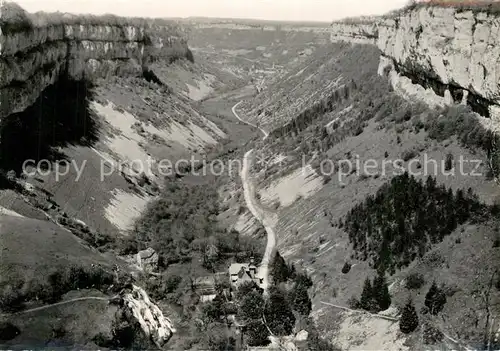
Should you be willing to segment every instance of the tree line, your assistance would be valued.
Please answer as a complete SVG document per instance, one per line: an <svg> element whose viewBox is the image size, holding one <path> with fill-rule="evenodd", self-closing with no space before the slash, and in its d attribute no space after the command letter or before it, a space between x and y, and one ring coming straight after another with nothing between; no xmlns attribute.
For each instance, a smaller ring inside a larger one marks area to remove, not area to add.
<svg viewBox="0 0 500 351"><path fill-rule="evenodd" d="M455 192L443 185L437 185L435 177L429 176L424 182L406 174L394 177L389 183L384 184L375 195L369 195L364 202L353 207L345 217L344 226L358 258L362 260L369 260L374 269L383 265L393 274L396 268L401 268L410 264L415 258L423 256L433 244L440 242L460 225L470 220L475 221L481 221L490 214L499 212L498 206L488 207L480 202L471 189L466 192L460 189Z"/></svg>

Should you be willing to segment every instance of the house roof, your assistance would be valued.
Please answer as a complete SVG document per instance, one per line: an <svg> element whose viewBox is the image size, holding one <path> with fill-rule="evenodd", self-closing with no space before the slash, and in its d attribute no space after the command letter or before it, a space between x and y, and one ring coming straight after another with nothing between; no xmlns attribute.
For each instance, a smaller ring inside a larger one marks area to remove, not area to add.
<svg viewBox="0 0 500 351"><path fill-rule="evenodd" d="M238 274L238 278L240 279L246 276L250 277L251 278L249 274L247 272L245 268L246 267L242 267L239 272Z"/></svg>
<svg viewBox="0 0 500 351"><path fill-rule="evenodd" d="M241 268L245 268L245 271L248 267L248 264L246 263L234 263L230 265L229 270L230 275L234 275L238 274L241 270Z"/></svg>
<svg viewBox="0 0 500 351"><path fill-rule="evenodd" d="M252 277L245 271L243 269L238 275L239 281L238 279L238 284L240 284L247 281L253 281Z"/></svg>
<svg viewBox="0 0 500 351"><path fill-rule="evenodd" d="M195 285L210 285L214 286L215 285L215 281L214 276L207 276L203 277L200 277L195 279L194 282Z"/></svg>

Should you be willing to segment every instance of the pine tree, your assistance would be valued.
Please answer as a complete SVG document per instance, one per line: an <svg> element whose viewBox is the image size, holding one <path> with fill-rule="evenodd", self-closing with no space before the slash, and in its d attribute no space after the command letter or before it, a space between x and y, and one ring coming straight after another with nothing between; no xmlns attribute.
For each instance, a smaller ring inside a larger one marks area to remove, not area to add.
<svg viewBox="0 0 500 351"><path fill-rule="evenodd" d="M265 309L265 316L268 326L273 333L280 336L291 335L296 320L290 305L286 299L284 293L279 288L273 287L269 292L269 300Z"/></svg>
<svg viewBox="0 0 500 351"><path fill-rule="evenodd" d="M275 283L278 284L287 281L290 275L289 267L288 266L285 261L277 251L276 253L271 266L271 273L273 277Z"/></svg>
<svg viewBox="0 0 500 351"><path fill-rule="evenodd" d="M418 316L412 301L410 297L403 309L399 324L401 332L407 334L412 332L419 326Z"/></svg>
<svg viewBox="0 0 500 351"><path fill-rule="evenodd" d="M360 305L362 309L369 310L373 307L372 299L373 295L373 291L370 279L366 277L363 288L360 300Z"/></svg>
<svg viewBox="0 0 500 351"><path fill-rule="evenodd" d="M345 263L342 269L342 273L345 274L349 273L349 272L351 269L351 264L349 262L345 262Z"/></svg>
<svg viewBox="0 0 500 351"><path fill-rule="evenodd" d="M293 309L303 316L308 316L311 311L312 307L312 304L308 294L307 288L302 285L296 286L296 290L293 296L292 305L293 303Z"/></svg>
<svg viewBox="0 0 500 351"><path fill-rule="evenodd" d="M377 276L374 280L372 289L374 297L378 305L379 309L383 311L389 308L391 304L391 297L389 292L387 280L386 279L384 270L380 270Z"/></svg>
<svg viewBox="0 0 500 351"><path fill-rule="evenodd" d="M425 297L425 306L431 310L436 296L438 291L438 288L435 281L434 280L430 288Z"/></svg>

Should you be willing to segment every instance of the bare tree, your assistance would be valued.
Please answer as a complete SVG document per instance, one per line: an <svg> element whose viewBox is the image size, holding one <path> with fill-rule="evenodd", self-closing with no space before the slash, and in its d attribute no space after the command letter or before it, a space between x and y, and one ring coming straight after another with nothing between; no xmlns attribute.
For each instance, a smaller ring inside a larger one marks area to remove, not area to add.
<svg viewBox="0 0 500 351"><path fill-rule="evenodd" d="M498 304L498 301L494 304L492 301L491 291L494 284L495 277L498 275L498 268L492 274L488 284L487 288L481 291L480 296L482 303L482 307L486 310L486 314L484 330L483 335L483 344L486 348L487 351L491 350L492 324L490 327L490 321L492 317L491 314L491 310L493 306Z"/></svg>

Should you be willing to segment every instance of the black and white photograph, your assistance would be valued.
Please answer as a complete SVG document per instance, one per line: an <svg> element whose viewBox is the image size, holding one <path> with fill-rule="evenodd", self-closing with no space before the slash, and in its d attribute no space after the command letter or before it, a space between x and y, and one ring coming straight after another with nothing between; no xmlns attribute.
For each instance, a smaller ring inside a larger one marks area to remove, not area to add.
<svg viewBox="0 0 500 351"><path fill-rule="evenodd" d="M500 0L0 0L0 350L274 351L500 351Z"/></svg>

